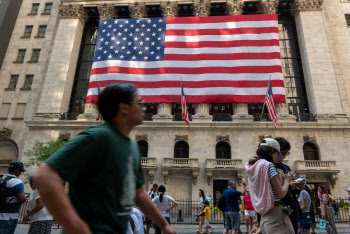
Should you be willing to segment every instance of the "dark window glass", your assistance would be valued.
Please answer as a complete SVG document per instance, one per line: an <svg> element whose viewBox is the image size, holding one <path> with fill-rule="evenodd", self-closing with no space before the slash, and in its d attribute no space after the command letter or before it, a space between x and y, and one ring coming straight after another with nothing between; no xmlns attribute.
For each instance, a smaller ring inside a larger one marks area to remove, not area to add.
<svg viewBox="0 0 350 234"><path fill-rule="evenodd" d="M310 143L306 142L308 143L305 143L303 147L304 157L305 160L319 160L318 150L316 146L314 144Z"/></svg>
<svg viewBox="0 0 350 234"><path fill-rule="evenodd" d="M179 4L178 7L178 16L180 17L193 16L193 8L192 4Z"/></svg>
<svg viewBox="0 0 350 234"><path fill-rule="evenodd" d="M16 88L19 76L20 75L11 75L11 80L10 81L9 88L15 89Z"/></svg>
<svg viewBox="0 0 350 234"><path fill-rule="evenodd" d="M52 5L54 4L50 3L46 3L44 11L45 14L50 14L51 13Z"/></svg>
<svg viewBox="0 0 350 234"><path fill-rule="evenodd" d="M25 29L24 37L30 37L33 29L33 26L31 25L27 25Z"/></svg>
<svg viewBox="0 0 350 234"><path fill-rule="evenodd" d="M138 141L138 143L140 150L141 157L148 157L148 143L146 141L142 140L140 141Z"/></svg>
<svg viewBox="0 0 350 234"><path fill-rule="evenodd" d="M28 89L30 89L31 88L34 76L35 75L26 75L25 82L23 88Z"/></svg>
<svg viewBox="0 0 350 234"><path fill-rule="evenodd" d="M33 53L32 56L31 61L36 62L39 60L40 50L41 49L33 49Z"/></svg>
<svg viewBox="0 0 350 234"><path fill-rule="evenodd" d="M225 142L218 142L216 146L216 159L231 159L231 149L229 144Z"/></svg>
<svg viewBox="0 0 350 234"><path fill-rule="evenodd" d="M174 158L189 158L189 147L187 142L184 141L180 141L175 144L174 153Z"/></svg>
<svg viewBox="0 0 350 234"><path fill-rule="evenodd" d="M31 14L37 14L39 6L39 4L37 3L35 3L32 5Z"/></svg>
<svg viewBox="0 0 350 234"><path fill-rule="evenodd" d="M43 37L44 37L46 32L47 26L45 25L40 25L39 27L38 36Z"/></svg>
<svg viewBox="0 0 350 234"><path fill-rule="evenodd" d="M226 15L225 10L226 12L226 3L212 3L211 6L210 12L210 16L215 16Z"/></svg>
<svg viewBox="0 0 350 234"><path fill-rule="evenodd" d="M162 11L160 5L150 5L146 7L147 15L147 17L151 18L154 17L162 17Z"/></svg>
<svg viewBox="0 0 350 234"><path fill-rule="evenodd" d="M18 53L18 56L16 61L19 62L23 62L24 60L25 55L26 51L25 49L20 49Z"/></svg>
<svg viewBox="0 0 350 234"><path fill-rule="evenodd" d="M213 117L213 121L232 121L232 115L233 113L232 108L232 104L230 103L214 103L210 104L210 115L214 116Z"/></svg>
<svg viewBox="0 0 350 234"><path fill-rule="evenodd" d="M182 110L181 103L172 103L173 107L172 110L173 120L176 121L183 121L182 116ZM188 112L189 119L191 122L192 118L191 118L195 113L195 104L193 103L186 103Z"/></svg>

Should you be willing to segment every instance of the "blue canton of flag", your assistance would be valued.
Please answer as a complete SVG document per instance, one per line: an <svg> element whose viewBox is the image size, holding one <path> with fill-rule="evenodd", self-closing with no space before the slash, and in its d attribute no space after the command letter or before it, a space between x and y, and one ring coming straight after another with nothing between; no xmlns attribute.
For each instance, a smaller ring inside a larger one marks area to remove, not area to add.
<svg viewBox="0 0 350 234"><path fill-rule="evenodd" d="M145 61L159 61L163 60L164 54L165 33L166 27L166 18L137 18L133 19L101 20L99 24L99 31L98 29L99 37L96 46L96 50L94 60L95 62L109 60Z"/></svg>

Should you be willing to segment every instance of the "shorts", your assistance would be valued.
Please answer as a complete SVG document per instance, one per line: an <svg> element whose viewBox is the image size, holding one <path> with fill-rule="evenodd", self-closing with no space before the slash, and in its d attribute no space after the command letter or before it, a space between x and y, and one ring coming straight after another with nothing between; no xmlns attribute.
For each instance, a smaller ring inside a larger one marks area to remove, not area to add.
<svg viewBox="0 0 350 234"><path fill-rule="evenodd" d="M204 226L209 226L210 224L209 223L209 219L205 219Z"/></svg>
<svg viewBox="0 0 350 234"><path fill-rule="evenodd" d="M229 230L239 230L239 226L240 216L239 212L229 211L227 212L225 212L225 223L224 227Z"/></svg>
<svg viewBox="0 0 350 234"><path fill-rule="evenodd" d="M316 223L315 216L314 212L312 211L310 211L310 215L312 223Z"/></svg>
<svg viewBox="0 0 350 234"><path fill-rule="evenodd" d="M244 216L255 217L255 211L253 210L244 210L245 214L246 215Z"/></svg>
<svg viewBox="0 0 350 234"><path fill-rule="evenodd" d="M304 212L303 211L302 216L299 223L300 224L299 229L301 231L310 231L312 224L311 218L310 216L310 212Z"/></svg>

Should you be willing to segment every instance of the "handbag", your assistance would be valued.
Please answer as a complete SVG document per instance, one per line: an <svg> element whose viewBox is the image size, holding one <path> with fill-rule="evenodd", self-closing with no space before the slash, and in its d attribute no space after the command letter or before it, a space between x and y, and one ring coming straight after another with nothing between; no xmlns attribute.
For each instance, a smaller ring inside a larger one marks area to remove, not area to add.
<svg viewBox="0 0 350 234"><path fill-rule="evenodd" d="M327 220L321 219L320 218L318 227L322 229L327 230L329 229L329 222Z"/></svg>

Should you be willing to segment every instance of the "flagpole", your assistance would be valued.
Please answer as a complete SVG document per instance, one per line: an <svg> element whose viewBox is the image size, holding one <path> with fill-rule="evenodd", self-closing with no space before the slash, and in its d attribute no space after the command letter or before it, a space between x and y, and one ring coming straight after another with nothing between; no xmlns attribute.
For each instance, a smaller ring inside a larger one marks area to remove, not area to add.
<svg viewBox="0 0 350 234"><path fill-rule="evenodd" d="M266 92L263 106L262 110L262 114L261 117L263 117L263 113L265 106L266 102L266 98L268 94L269 84L270 86L271 75L270 75L267 88Z"/></svg>

